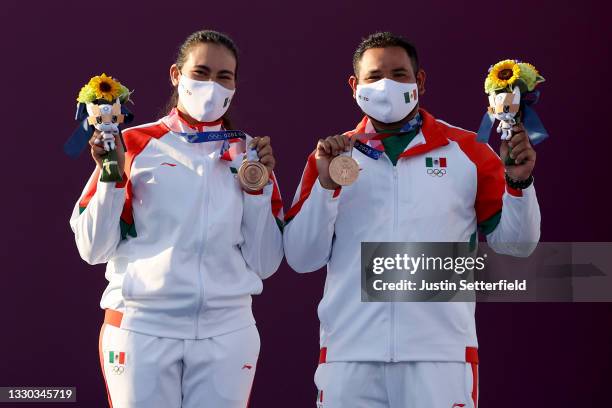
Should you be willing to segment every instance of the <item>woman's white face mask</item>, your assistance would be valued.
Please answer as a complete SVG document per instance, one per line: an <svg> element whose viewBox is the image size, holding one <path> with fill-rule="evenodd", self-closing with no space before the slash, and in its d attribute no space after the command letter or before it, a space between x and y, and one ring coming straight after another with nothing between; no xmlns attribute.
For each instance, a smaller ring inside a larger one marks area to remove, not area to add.
<svg viewBox="0 0 612 408"><path fill-rule="evenodd" d="M212 122L221 118L226 112L230 104L235 91L226 88L214 81L204 81L194 80L186 76L181 74L179 78L178 88L179 100L189 115L193 118L201 122Z"/></svg>
<svg viewBox="0 0 612 408"><path fill-rule="evenodd" d="M403 83L384 78L375 82L356 86L356 99L357 103L365 114L383 123L392 123L397 122L405 118L418 104L418 87L416 83Z"/></svg>

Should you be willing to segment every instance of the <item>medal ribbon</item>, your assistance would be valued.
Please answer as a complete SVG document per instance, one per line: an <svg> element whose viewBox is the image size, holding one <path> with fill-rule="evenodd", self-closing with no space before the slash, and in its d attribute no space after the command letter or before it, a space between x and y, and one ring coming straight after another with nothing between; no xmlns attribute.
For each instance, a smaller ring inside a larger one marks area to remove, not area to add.
<svg viewBox="0 0 612 408"><path fill-rule="evenodd" d="M180 132L172 132L184 138L190 143L200 143L220 141L224 142L220 152L220 156L223 160L232 161L241 153L246 153L248 161L258 161L258 158L256 148L252 148L246 149L246 141L252 138L251 136L244 132L239 130L220 130L218 131L212 131L188 133ZM240 139L244 144L242 149L238 150L237 143L232 143L231 139Z"/></svg>
<svg viewBox="0 0 612 408"><path fill-rule="evenodd" d="M365 133L360 133L352 136L357 136L353 147L357 150L369 157L375 160L378 160L384 152L384 146L381 141L387 137L407 134L414 131L418 132L422 125L422 119L419 113L413 119L402 127L399 131L386 133L377 132Z"/></svg>

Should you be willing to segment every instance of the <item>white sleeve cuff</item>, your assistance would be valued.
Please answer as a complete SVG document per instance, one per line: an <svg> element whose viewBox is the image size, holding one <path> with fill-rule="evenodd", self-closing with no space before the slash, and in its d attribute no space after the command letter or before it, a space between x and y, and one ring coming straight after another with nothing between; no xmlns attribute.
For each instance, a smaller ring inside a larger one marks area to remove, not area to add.
<svg viewBox="0 0 612 408"><path fill-rule="evenodd" d="M314 184L310 194L310 196L317 195L318 199L325 200L331 202L337 202L342 190L341 191L341 187L337 189L333 190L325 188L321 185L320 181L317 177L317 181Z"/></svg>

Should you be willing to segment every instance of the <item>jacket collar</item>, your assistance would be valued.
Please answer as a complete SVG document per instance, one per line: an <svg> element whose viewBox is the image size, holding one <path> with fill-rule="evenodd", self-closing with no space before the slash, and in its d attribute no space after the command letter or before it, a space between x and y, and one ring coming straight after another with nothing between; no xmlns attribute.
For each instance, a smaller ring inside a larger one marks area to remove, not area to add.
<svg viewBox="0 0 612 408"><path fill-rule="evenodd" d="M443 127L436 121L435 117L426 111L425 109L419 108L419 112L423 120L421 130L410 143L400 157L409 157L426 153L445 145L449 143L445 135ZM368 117L364 116L355 129L346 134L349 135L360 133L374 132L375 130Z"/></svg>
<svg viewBox="0 0 612 408"><path fill-rule="evenodd" d="M187 133L222 130L222 119L212 122L199 122L194 125L189 124L182 116L177 108L173 108L169 114L162 119L162 121L172 132Z"/></svg>

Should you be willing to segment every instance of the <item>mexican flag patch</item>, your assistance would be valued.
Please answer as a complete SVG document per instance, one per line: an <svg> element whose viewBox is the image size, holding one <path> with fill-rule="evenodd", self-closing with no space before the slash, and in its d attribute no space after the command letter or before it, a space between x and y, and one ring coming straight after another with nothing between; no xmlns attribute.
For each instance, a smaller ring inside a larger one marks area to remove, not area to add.
<svg viewBox="0 0 612 408"><path fill-rule="evenodd" d="M425 160L426 167L431 168L446 168L447 166L447 161L446 157L426 157Z"/></svg>
<svg viewBox="0 0 612 408"><path fill-rule="evenodd" d="M121 365L125 364L125 352L120 352L110 351L109 353L108 362L112 364L117 364Z"/></svg>

